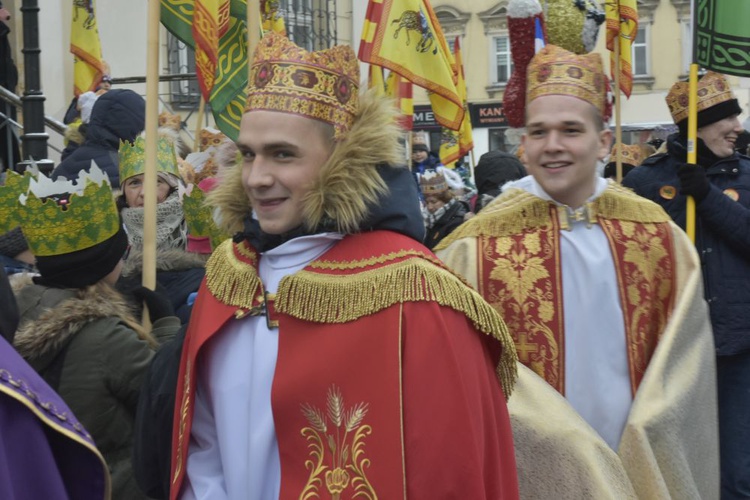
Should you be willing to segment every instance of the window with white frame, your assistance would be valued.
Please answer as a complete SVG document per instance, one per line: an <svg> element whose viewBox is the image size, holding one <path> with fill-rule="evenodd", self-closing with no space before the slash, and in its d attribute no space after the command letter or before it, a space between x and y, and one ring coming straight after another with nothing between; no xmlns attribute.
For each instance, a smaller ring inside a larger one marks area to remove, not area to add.
<svg viewBox="0 0 750 500"><path fill-rule="evenodd" d="M643 26L639 26L636 37L631 47L632 51L631 57L632 62L633 76L646 76L650 75L648 53L649 24Z"/></svg>
<svg viewBox="0 0 750 500"><path fill-rule="evenodd" d="M492 42L491 53L492 60L491 65L491 75L492 83L497 84L506 84L513 70L513 65L511 57L510 42L508 35L496 35L491 38Z"/></svg>
<svg viewBox="0 0 750 500"><path fill-rule="evenodd" d="M680 21L682 38L682 66L684 74L688 74L691 62L692 62L692 47L693 43L692 34L692 24L691 19Z"/></svg>

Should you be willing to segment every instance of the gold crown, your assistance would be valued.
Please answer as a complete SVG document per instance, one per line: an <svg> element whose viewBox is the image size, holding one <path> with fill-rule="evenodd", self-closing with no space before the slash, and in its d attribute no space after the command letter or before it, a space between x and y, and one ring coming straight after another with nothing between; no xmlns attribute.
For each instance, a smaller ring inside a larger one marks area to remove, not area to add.
<svg viewBox="0 0 750 500"><path fill-rule="evenodd" d="M430 172L429 171L420 177L420 188L424 196L445 192L449 190L449 187L445 178L442 174Z"/></svg>
<svg viewBox="0 0 750 500"><path fill-rule="evenodd" d="M145 139L139 136L133 144L127 141L121 141L118 153L119 159L119 170L120 184L123 185L125 180L136 175L143 174L145 170ZM165 137L159 137L157 144L157 171L172 174L180 178L174 146L172 141Z"/></svg>
<svg viewBox="0 0 750 500"><path fill-rule="evenodd" d="M5 184L0 187L0 213L2 213L2 217L0 217L0 234L3 234L20 225L18 209L18 200L21 195L27 192L32 175L28 170L22 175L8 169L6 177Z"/></svg>
<svg viewBox="0 0 750 500"><path fill-rule="evenodd" d="M158 119L159 127L165 127L171 130L177 131L179 132L181 130L182 122L180 114L172 114L166 111L164 111L159 114Z"/></svg>
<svg viewBox="0 0 750 500"><path fill-rule="evenodd" d="M328 123L334 127L336 140L342 139L351 126L358 108L359 62L350 46L339 46L316 52L309 52L297 46L285 37L274 33L269 33L261 39L255 52L251 72L245 111L260 110L276 111L300 115Z"/></svg>
<svg viewBox="0 0 750 500"><path fill-rule="evenodd" d="M36 179L30 179L28 194L20 196L18 211L24 235L33 254L37 256L51 256L65 254L89 248L110 238L117 233L120 227L119 215L107 175L93 164L89 172L83 171L76 182L60 179L54 182L42 174Z"/></svg>
<svg viewBox="0 0 750 500"><path fill-rule="evenodd" d="M610 156L610 162L616 162L618 154L622 163L626 163L635 166L639 166L643 160L643 153L642 148L638 145L627 145L618 143L613 146Z"/></svg>
<svg viewBox="0 0 750 500"><path fill-rule="evenodd" d="M566 95L575 97L594 105L600 112L605 120L609 120L611 109L607 101L608 85L608 80L603 70L601 56L595 53L578 55L553 45L546 45L532 58L527 70L527 88L526 101L528 105L535 98L547 95Z"/></svg>
<svg viewBox="0 0 750 500"><path fill-rule="evenodd" d="M200 129L199 136L199 152L206 151L210 147L219 147L225 142L230 140L224 133L211 129Z"/></svg>
<svg viewBox="0 0 750 500"><path fill-rule="evenodd" d="M730 86L722 74L709 71L697 82L697 112L703 111L723 102L731 100L735 98ZM677 82L671 87L669 92L665 98L675 125L682 121L688 118L689 82Z"/></svg>
<svg viewBox="0 0 750 500"><path fill-rule="evenodd" d="M180 193L182 197L182 205L188 232L191 236L199 238L204 237L209 237L211 242L212 249L226 239L228 235L220 231L213 220L211 208L205 202L205 192L196 185L192 185L192 189L188 192L188 190L180 187Z"/></svg>

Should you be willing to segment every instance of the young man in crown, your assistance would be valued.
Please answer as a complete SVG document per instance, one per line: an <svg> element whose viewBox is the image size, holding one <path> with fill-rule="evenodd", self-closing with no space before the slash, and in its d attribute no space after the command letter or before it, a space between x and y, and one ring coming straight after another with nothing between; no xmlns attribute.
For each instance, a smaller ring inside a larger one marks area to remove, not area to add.
<svg viewBox="0 0 750 500"><path fill-rule="evenodd" d="M696 203L696 246L701 259L705 298L708 302L716 348L718 391L722 498L750 498L750 356L750 159L735 152L735 143L744 129L737 118L742 110L727 81L722 75L709 71L698 82L697 123L697 165L687 163L688 82L675 83L665 99L679 132L667 138L668 153L650 158L626 177L623 183L639 194L661 205L678 225L684 228L686 217L686 196L692 196Z"/></svg>
<svg viewBox="0 0 750 500"><path fill-rule="evenodd" d="M408 169L392 166L401 159L393 105L371 94L358 96L358 62L351 48L342 46L310 54L280 35L268 34L260 41L254 60L238 144L243 159L210 195L226 228L237 234L214 251L195 305L183 348L173 433L172 498L368 498L517 498L517 484L512 439L505 401L515 375L515 355L509 335L497 313L419 243L424 233L415 185Z"/></svg>
<svg viewBox="0 0 750 500"><path fill-rule="evenodd" d="M715 498L718 490L713 346L701 286L698 258L685 235L657 205L597 176L596 166L609 152L612 132L604 125L609 114L605 76L598 53L578 56L550 44L535 55L528 69L526 132L523 138L529 176L506 185L501 196L445 239L437 248L437 255L462 274L502 314L514 338L520 363L518 386L509 402L514 431L521 497L532 498Z"/></svg>

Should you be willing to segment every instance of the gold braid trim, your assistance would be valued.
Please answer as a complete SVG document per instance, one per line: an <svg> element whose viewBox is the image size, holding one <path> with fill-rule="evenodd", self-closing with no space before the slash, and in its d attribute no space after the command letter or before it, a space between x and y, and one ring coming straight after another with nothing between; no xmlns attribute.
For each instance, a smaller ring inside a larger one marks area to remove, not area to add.
<svg viewBox="0 0 750 500"><path fill-rule="evenodd" d="M238 259L235 255L233 241L230 238L217 247L206 264L206 284L210 292L216 299L225 304L249 309L253 308L253 300L261 284L255 267ZM242 255L248 254L245 250Z"/></svg>
<svg viewBox="0 0 750 500"><path fill-rule="evenodd" d="M281 280L276 297L275 308L278 312L306 321L322 323L345 323L380 311L398 303L425 301L433 301L462 313L468 317L477 329L499 341L502 346L502 354L497 366L496 371L506 397L510 396L517 374L516 362L517 356L513 341L502 318L481 296L448 271L421 259L410 259L372 270L363 271L352 275L334 275L302 270Z"/></svg>
<svg viewBox="0 0 750 500"><path fill-rule="evenodd" d="M440 242L434 250L438 251L445 248L455 241L468 237L487 236L502 237L521 233L526 230L537 229L550 224L550 208L553 204L521 189L509 189L476 216L463 224ZM628 189L611 182L602 195L589 205L593 216L608 219L616 219L642 223L662 223L671 220L668 214L657 204L639 196Z"/></svg>

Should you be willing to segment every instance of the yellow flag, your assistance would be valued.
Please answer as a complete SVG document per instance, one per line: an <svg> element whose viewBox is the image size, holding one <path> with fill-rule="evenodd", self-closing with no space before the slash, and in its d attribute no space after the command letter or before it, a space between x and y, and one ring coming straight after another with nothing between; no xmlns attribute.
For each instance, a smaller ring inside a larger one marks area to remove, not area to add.
<svg viewBox="0 0 750 500"><path fill-rule="evenodd" d="M285 36L287 35L285 25L284 19L278 11L279 5L279 0L260 0L260 6L262 22L262 28L264 32L272 31Z"/></svg>
<svg viewBox="0 0 750 500"><path fill-rule="evenodd" d="M411 130L413 127L413 116L414 112L413 105L413 90L412 83L395 72L392 71L388 76L386 83L386 94L396 99L396 105L400 112L399 123L404 130Z"/></svg>
<svg viewBox="0 0 750 500"><path fill-rule="evenodd" d="M606 48L611 51L611 72L613 79L617 68L614 53L615 38L619 38L620 50L620 59L619 63L620 77L620 89L629 98L631 94L633 78L632 65L632 45L637 34L638 23L637 0L606 0L605 4L606 24Z"/></svg>
<svg viewBox="0 0 750 500"><path fill-rule="evenodd" d="M428 90L433 112L437 121L444 127L458 131L464 114L464 109L456 87L456 76L454 72L454 62L437 18L427 0L370 0L366 16L359 52L360 60L390 69L415 84Z"/></svg>
<svg viewBox="0 0 750 500"><path fill-rule="evenodd" d="M460 128L456 131L444 128L442 132L439 155L442 163L449 168L453 168L456 161L468 154L473 148L473 141L470 114L468 113L467 92L460 48L460 37L456 37L454 46L455 72L457 75L457 90L462 101L465 112Z"/></svg>
<svg viewBox="0 0 750 500"><path fill-rule="evenodd" d="M368 80L368 88L375 88L377 96L386 96L385 88L386 89L383 73L383 68L378 66L373 65L369 65Z"/></svg>
<svg viewBox="0 0 750 500"><path fill-rule="evenodd" d="M74 92L76 96L88 91L93 91L100 84L104 71L100 42L95 12L95 0L73 0L73 14L72 18L70 51L74 56Z"/></svg>

